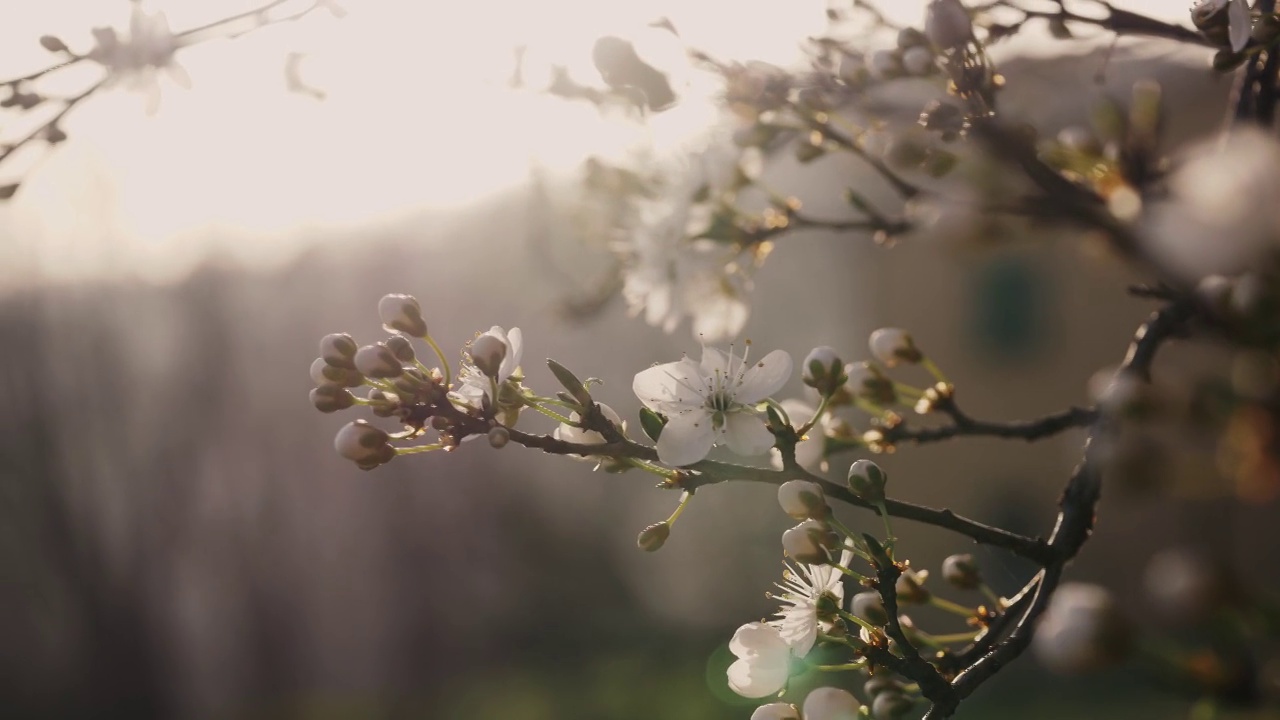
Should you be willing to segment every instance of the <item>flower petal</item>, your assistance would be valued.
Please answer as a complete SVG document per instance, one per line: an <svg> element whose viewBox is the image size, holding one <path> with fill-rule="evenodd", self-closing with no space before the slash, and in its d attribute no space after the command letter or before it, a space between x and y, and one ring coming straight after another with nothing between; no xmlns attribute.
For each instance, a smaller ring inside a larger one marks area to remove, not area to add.
<svg viewBox="0 0 1280 720"><path fill-rule="evenodd" d="M517 368L522 358L523 350L523 341L521 329L514 327L508 332L504 333L503 337L507 345L508 352L500 365L499 374L499 380L506 380Z"/></svg>
<svg viewBox="0 0 1280 720"><path fill-rule="evenodd" d="M785 687L788 677L788 669L785 664L761 663L746 659L740 659L732 664L727 671L728 687L738 694L748 698L761 698L777 694Z"/></svg>
<svg viewBox="0 0 1280 720"><path fill-rule="evenodd" d="M775 393L783 387L792 374L792 360L789 354L782 350L775 350L753 365L743 373L742 380L735 394L735 400L740 403L750 405L757 403Z"/></svg>
<svg viewBox="0 0 1280 720"><path fill-rule="evenodd" d="M729 365L733 358L722 351L716 348L708 346L704 346L700 369L703 375L707 377L715 377L718 372L722 376L729 374Z"/></svg>
<svg viewBox="0 0 1280 720"><path fill-rule="evenodd" d="M740 658L759 655L775 655L788 650L788 646L782 638L777 629L766 623L752 622L739 627L735 633L729 644L729 649L735 656Z"/></svg>
<svg viewBox="0 0 1280 720"><path fill-rule="evenodd" d="M704 405L704 399L701 393L703 382L698 363L686 357L679 361L655 366L637 373L633 381L633 391L645 406L655 411L671 414L675 414L687 408L696 408Z"/></svg>
<svg viewBox="0 0 1280 720"><path fill-rule="evenodd" d="M1251 15L1247 0L1232 0L1228 9L1229 27L1229 34L1232 50L1238 53L1246 47L1250 39L1252 28Z"/></svg>
<svg viewBox="0 0 1280 720"><path fill-rule="evenodd" d="M765 422L760 416L743 411L728 414L720 436L732 451L742 456L753 456L763 454L773 446L775 441L774 435L769 431Z"/></svg>
<svg viewBox="0 0 1280 720"><path fill-rule="evenodd" d="M692 464L702 460L710 453L714 440L714 432L711 415L703 408L694 408L671 416L669 421L663 429L656 446L659 459L663 463L674 466L683 466Z"/></svg>

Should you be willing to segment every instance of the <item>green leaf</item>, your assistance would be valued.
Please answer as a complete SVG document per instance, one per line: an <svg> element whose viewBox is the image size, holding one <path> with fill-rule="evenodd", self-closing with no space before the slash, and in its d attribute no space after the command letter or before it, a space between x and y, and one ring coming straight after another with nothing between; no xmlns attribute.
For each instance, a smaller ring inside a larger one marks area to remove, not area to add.
<svg viewBox="0 0 1280 720"><path fill-rule="evenodd" d="M557 379L581 406L585 408L593 402L592 397L583 384L574 374L562 365L549 358L546 363Z"/></svg>

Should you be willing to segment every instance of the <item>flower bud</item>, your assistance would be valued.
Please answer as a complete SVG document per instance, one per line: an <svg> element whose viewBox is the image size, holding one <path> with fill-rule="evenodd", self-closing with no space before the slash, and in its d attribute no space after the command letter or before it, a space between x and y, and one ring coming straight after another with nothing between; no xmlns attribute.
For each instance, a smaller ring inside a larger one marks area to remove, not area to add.
<svg viewBox="0 0 1280 720"><path fill-rule="evenodd" d="M325 372L326 369L332 367L322 358L316 358L310 367L310 376L314 384L318 386L336 384L328 376Z"/></svg>
<svg viewBox="0 0 1280 720"><path fill-rule="evenodd" d="M882 405L890 405L897 401L897 394L892 381L876 366L864 361L847 365L845 369L847 380L845 386L847 391L855 397L860 397L871 402Z"/></svg>
<svg viewBox="0 0 1280 720"><path fill-rule="evenodd" d="M1062 674L1074 674L1102 668L1123 658L1129 648L1132 637L1131 628L1108 591L1100 586L1082 583L1065 583L1054 593L1033 637L1032 647L1038 657L1049 669Z"/></svg>
<svg viewBox="0 0 1280 720"><path fill-rule="evenodd" d="M851 613L876 626L882 626L888 622L888 615L880 595L877 591L865 591L854 595L851 602Z"/></svg>
<svg viewBox="0 0 1280 720"><path fill-rule="evenodd" d="M822 687L812 690L808 695L803 704L803 717L807 720L860 720L861 704L852 694L843 689L831 687Z"/></svg>
<svg viewBox="0 0 1280 720"><path fill-rule="evenodd" d="M805 521L783 533L782 542L785 553L798 562L819 565L829 564L831 557L831 553L840 546L839 536L824 522L811 519Z"/></svg>
<svg viewBox="0 0 1280 720"><path fill-rule="evenodd" d="M1229 602L1235 593L1235 585L1225 565L1200 552L1184 548L1172 548L1161 551L1150 560L1143 574L1144 588L1156 612L1165 619L1178 624L1194 624L1209 618L1213 612Z"/></svg>
<svg viewBox="0 0 1280 720"><path fill-rule="evenodd" d="M929 40L920 30L910 27L900 29L897 39L897 47L904 50L914 47L929 45Z"/></svg>
<svg viewBox="0 0 1280 720"><path fill-rule="evenodd" d="M357 370L331 365L322 358L317 358L313 363L310 369L311 378L317 386L326 385L335 385L349 388L358 387L364 383L364 377Z"/></svg>
<svg viewBox="0 0 1280 720"><path fill-rule="evenodd" d="M358 349L355 354L354 361L356 369L369 378L391 378L398 377L403 374L404 370L400 362L392 351L383 343L364 346Z"/></svg>
<svg viewBox="0 0 1280 720"><path fill-rule="evenodd" d="M967 44L972 37L972 21L968 13L959 0L933 0L926 9L925 26L924 33L936 47L946 50Z"/></svg>
<svg viewBox="0 0 1280 720"><path fill-rule="evenodd" d="M873 332L869 339L869 346L872 356L887 367L894 367L900 362L913 364L918 363L923 359L923 355L916 347L911 336L904 330L897 328L882 328Z"/></svg>
<svg viewBox="0 0 1280 720"><path fill-rule="evenodd" d="M425 337L428 333L428 329L421 312L421 308L417 300L412 296L404 294L388 294L381 299L378 304L378 311L385 328L389 331L399 331L414 337Z"/></svg>
<svg viewBox="0 0 1280 720"><path fill-rule="evenodd" d="M330 365L342 368L355 369L354 356L357 351L357 345L351 336L345 333L335 333L324 336L321 340L319 346L319 355Z"/></svg>
<svg viewBox="0 0 1280 720"><path fill-rule="evenodd" d="M942 577L949 583L957 588L969 590L978 588L983 582L977 565L971 554L957 554L947 557L942 563Z"/></svg>
<svg viewBox="0 0 1280 720"><path fill-rule="evenodd" d="M901 59L897 51L877 50L870 55L869 66L869 71L872 77L879 80L891 79L900 76L902 72Z"/></svg>
<svg viewBox="0 0 1280 720"><path fill-rule="evenodd" d="M851 464L848 472L847 483L852 492L861 499L872 504L882 503L886 500L885 489L887 482L887 476L877 464L867 459L860 459Z"/></svg>
<svg viewBox="0 0 1280 720"><path fill-rule="evenodd" d="M401 363L413 363L416 358L416 354L409 339L401 335L394 335L383 342L386 346Z"/></svg>
<svg viewBox="0 0 1280 720"><path fill-rule="evenodd" d="M474 365L485 375L492 378L496 378L503 360L505 359L507 351L507 343L491 332L482 334L472 342L468 351Z"/></svg>
<svg viewBox="0 0 1280 720"><path fill-rule="evenodd" d="M895 590L899 603L914 604L920 604L927 603L931 597L931 593L921 585L928 578L928 572L923 570L917 572L907 569L900 574L895 584Z"/></svg>
<svg viewBox="0 0 1280 720"><path fill-rule="evenodd" d="M637 541L637 546L641 549L647 552L652 552L656 551L662 547L670 536L670 524L664 521L649 526L643 529L638 536Z"/></svg>
<svg viewBox="0 0 1280 720"><path fill-rule="evenodd" d="M882 692L901 692L902 686L892 673L885 671L873 675L864 685L864 692L868 697L873 699Z"/></svg>
<svg viewBox="0 0 1280 720"><path fill-rule="evenodd" d="M384 447L390 447L388 434L362 420L356 420L345 425L340 429L335 437L334 445L337 452L344 458L360 463L375 459L381 456Z"/></svg>
<svg viewBox="0 0 1280 720"><path fill-rule="evenodd" d="M917 76L928 75L936 69L934 52L928 48L921 46L916 46L904 50L902 54L902 66L907 74Z"/></svg>
<svg viewBox="0 0 1280 720"><path fill-rule="evenodd" d="M835 349L827 346L820 346L815 348L806 356L802 368L802 379L805 384L816 389L824 396L829 396L835 393L844 383L846 379L843 363Z"/></svg>
<svg viewBox="0 0 1280 720"><path fill-rule="evenodd" d="M913 702L901 692L882 692L875 697L871 705L872 709L871 713L874 720L896 720L907 714L913 708Z"/></svg>
<svg viewBox="0 0 1280 720"><path fill-rule="evenodd" d="M838 68L838 75L846 84L854 87L861 86L866 80L868 76L868 71L865 59L861 56L845 53L840 57Z"/></svg>
<svg viewBox="0 0 1280 720"><path fill-rule="evenodd" d="M488 441L492 448L499 449L504 447L510 442L510 433L508 429L504 427L498 426L491 429L488 434Z"/></svg>
<svg viewBox="0 0 1280 720"><path fill-rule="evenodd" d="M318 411L326 414L350 408L355 404L355 399L349 390L330 384L325 384L312 389L309 396L311 401Z"/></svg>
<svg viewBox="0 0 1280 720"><path fill-rule="evenodd" d="M758 707L751 716L749 720L800 720L801 716L795 706L787 703L771 703Z"/></svg>
<svg viewBox="0 0 1280 720"><path fill-rule="evenodd" d="M794 519L798 520L815 519L820 520L826 518L830 514L830 509L826 502L821 486L813 482L802 480L791 480L778 487L778 499L783 511Z"/></svg>
<svg viewBox="0 0 1280 720"><path fill-rule="evenodd" d="M561 423L553 432L555 439L577 444L607 444L606 438L598 431L585 429L574 424ZM626 425L616 411L604 403L598 403L602 415L611 422L619 432L625 432ZM581 423L581 414L576 411L570 414L569 419L574 423Z"/></svg>

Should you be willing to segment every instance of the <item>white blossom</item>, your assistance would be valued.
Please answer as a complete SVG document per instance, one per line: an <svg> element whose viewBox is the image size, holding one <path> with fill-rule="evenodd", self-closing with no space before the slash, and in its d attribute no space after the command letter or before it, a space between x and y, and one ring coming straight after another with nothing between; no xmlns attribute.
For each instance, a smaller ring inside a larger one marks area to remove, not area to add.
<svg viewBox="0 0 1280 720"><path fill-rule="evenodd" d="M804 720L861 720L860 712L861 704L853 695L846 690L832 687L820 687L810 692L803 703L803 714Z"/></svg>
<svg viewBox="0 0 1280 720"><path fill-rule="evenodd" d="M378 311L385 328L390 332L395 331L403 332L414 337L425 337L428 333L428 329L422 314L420 304L413 296L405 294L387 294L378 302Z"/></svg>
<svg viewBox="0 0 1280 720"><path fill-rule="evenodd" d="M828 420L825 416L822 421L808 432L796 443L795 452L796 462L803 468L811 472L820 472L825 469L825 432L828 426ZM780 404L793 424L797 428L814 415L816 409L804 401L796 399L781 400ZM781 453L774 448L771 452L771 463L775 469L782 469L783 465Z"/></svg>
<svg viewBox="0 0 1280 720"><path fill-rule="evenodd" d="M554 438L567 442L579 444L603 444L607 441L600 432L579 427L575 425L561 423L553 432ZM603 403L599 403L600 412L620 431L624 429L625 423L615 410ZM574 412L568 418L575 423L582 421L579 413Z"/></svg>
<svg viewBox="0 0 1280 720"><path fill-rule="evenodd" d="M114 28L102 27L91 29L96 45L86 54L87 58L102 65L108 72L107 83L127 82L131 88L147 93L147 112L154 112L159 106L159 88L156 76L156 70L165 69L173 81L183 87L190 87L190 80L184 69L174 61L174 54L181 46L180 39L172 33L165 15L161 12L147 13L140 2L134 2L127 34L123 35Z"/></svg>
<svg viewBox="0 0 1280 720"><path fill-rule="evenodd" d="M752 714L750 720L802 720L798 710L794 705L787 703L770 703L770 704L759 706Z"/></svg>
<svg viewBox="0 0 1280 720"><path fill-rule="evenodd" d="M523 342L522 333L519 328L512 328L509 332L498 326L493 326L489 331L479 336L472 343L471 349L484 355L486 361L495 360L497 367L492 379L499 385L506 381L518 368L523 352ZM473 407L479 408L482 404L482 398L491 394L491 378L472 362L465 362L460 372L458 388L455 392L462 400ZM476 343L481 343L481 349L476 351Z"/></svg>
<svg viewBox="0 0 1280 720"><path fill-rule="evenodd" d="M777 615L769 624L776 627L797 658L803 658L809 653L816 641L819 631L828 628L830 624L820 611L820 604L828 603L833 608L843 607L844 591L841 570L829 565L812 565L804 563L793 566L785 565L783 582L778 585L783 594L774 598L784 603ZM839 565L847 567L853 556L852 550L847 547L843 550Z"/></svg>
<svg viewBox="0 0 1280 720"><path fill-rule="evenodd" d="M646 407L669 418L657 443L658 458L664 463L676 466L688 465L704 459L714 445L725 444L736 453L749 456L764 453L773 445L774 439L757 404L779 390L791 375L793 361L785 351L775 350L756 363L749 363L746 350L742 357L707 347L699 364L686 356L679 361L656 366L637 373L633 382L633 391Z"/></svg>
<svg viewBox="0 0 1280 720"><path fill-rule="evenodd" d="M785 687L789 676L792 653L790 647L776 628L765 623L755 622L741 626L735 633L729 645L730 651L738 658L727 670L728 685L735 693L750 698L760 698L774 695Z"/></svg>

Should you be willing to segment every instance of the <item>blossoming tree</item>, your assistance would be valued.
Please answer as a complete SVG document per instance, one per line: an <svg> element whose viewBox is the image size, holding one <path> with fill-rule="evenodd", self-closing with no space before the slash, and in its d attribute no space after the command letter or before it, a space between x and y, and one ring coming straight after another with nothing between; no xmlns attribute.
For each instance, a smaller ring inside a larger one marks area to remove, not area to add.
<svg viewBox="0 0 1280 720"><path fill-rule="evenodd" d="M798 523L780 537L785 558L773 619L745 623L733 634L725 680L733 692L759 701L754 720L946 717L1029 648L1061 673L1095 669L1148 649L1106 588L1069 581L1070 565L1093 530L1105 477L1151 460L1149 446L1130 441L1155 419L1239 450L1228 472L1253 478L1277 474L1273 426L1280 408L1276 190L1280 151L1274 138L1280 23L1273 0L1200 0L1190 11L1191 26L1165 23L1103 1L932 0L919 27L897 27L865 0L831 9L832 34L811 40L811 66L801 71L720 61L694 50L691 59L723 81L723 103L735 124L727 167L668 176L643 168L594 162L586 194L606 197L619 274L609 286L646 322L671 333L689 318L702 354L636 370L631 390L643 409L626 419L604 401L621 401L588 377L591 360L546 361L560 387L532 388L522 371L526 340L519 329L495 326L449 348L431 334L427 316L412 295L387 294L376 308L387 338L363 346L345 332L325 336L311 370L311 399L318 411L369 413L344 425L333 440L337 453L368 471L406 455L518 447L593 462L598 471L648 477L678 498L670 517L640 530L636 544L647 552L662 548L701 487L748 481L776 486L779 508ZM1010 423L977 419L963 410L952 379L905 328L883 328L869 335L865 360L825 346L760 351L737 338L748 316L751 273L767 260L779 235L813 226L869 236L886 245L956 211L1075 230L1103 239L1150 279L1130 292L1157 304L1096 394L1096 402ZM1158 142L1162 112L1159 87L1140 83L1124 111L1091 129L1076 128L1049 139L1005 121L999 100L1006 81L987 50L1040 21L1061 37L1088 27L1110 34L1151 36L1211 48L1216 71L1236 74L1237 88L1218 142L1198 155L1174 162ZM1090 433L1079 463L1064 483L1055 524L1038 535L1020 534L939 508L893 499L888 474L867 456L973 436L1033 442L1078 427ZM40 42L63 60L44 71L5 82L7 108L60 104L55 117L0 151L0 165L21 146L64 139L59 120L104 83L151 81L158 70L183 80L175 55L186 45L335 6L322 1L278 17L274 1L251 13L174 34L162 17L136 12L127 34L101 29L83 53L50 36ZM1276 612L1225 591L1193 558L1167 554L1152 572L1164 600L1200 616L1232 603L1264 630L1242 634L1227 646L1150 657L1196 697L1262 704L1253 644L1276 627ZM760 167L784 149L803 161L843 153L865 164L900 202L888 209L857 187L846 192L851 217L830 220L809 215L797 199L763 184ZM1151 375L1159 348L1174 337L1220 342L1255 370L1250 378L1196 395L1174 411ZM910 564L911 534L901 521L934 525L966 541L1003 549L1038 566L1021 591L1003 597L990 587L972 554L948 556L936 574ZM941 90L909 125L864 127L845 116L867 94L891 89L905 79L931 79ZM670 104L669 87L655 94L654 74L601 68L609 88L584 88L561 76L552 93L657 111ZM28 89L40 76L77 63L97 63L106 75L79 95L52 99ZM963 170L977 163L994 164L1012 179L997 190ZM908 613L925 605L955 616L952 626L925 628ZM878 515L870 530L842 520L846 507ZM797 373L810 393L805 399L776 396ZM900 379L903 366L919 366L931 379L924 387ZM788 690L803 675L824 680L801 698ZM620 51L612 46L598 61L614 63Z"/></svg>

